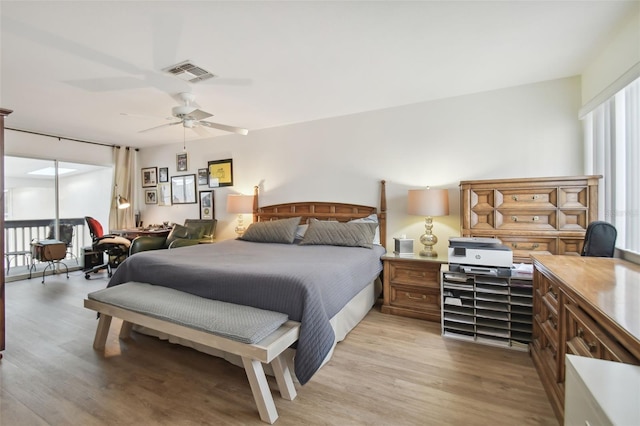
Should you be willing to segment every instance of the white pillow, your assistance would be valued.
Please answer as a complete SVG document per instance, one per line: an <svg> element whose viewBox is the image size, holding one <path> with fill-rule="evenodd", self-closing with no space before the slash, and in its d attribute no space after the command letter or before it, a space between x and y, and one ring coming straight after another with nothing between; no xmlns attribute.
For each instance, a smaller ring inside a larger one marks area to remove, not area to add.
<svg viewBox="0 0 640 426"><path fill-rule="evenodd" d="M302 225L298 225L296 231L295 239L298 240L302 239L304 236L307 230L309 225L308 224L304 224Z"/></svg>
<svg viewBox="0 0 640 426"><path fill-rule="evenodd" d="M353 220L352 220L348 223L374 223L378 224L378 219L377 214L372 214L367 217ZM376 245L380 245L380 237L379 226L376 226L375 235L374 234L373 244Z"/></svg>

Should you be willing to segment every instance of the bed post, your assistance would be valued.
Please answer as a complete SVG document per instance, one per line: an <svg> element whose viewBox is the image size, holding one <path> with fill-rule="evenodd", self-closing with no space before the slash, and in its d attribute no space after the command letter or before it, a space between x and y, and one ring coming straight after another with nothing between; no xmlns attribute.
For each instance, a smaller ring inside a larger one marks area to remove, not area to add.
<svg viewBox="0 0 640 426"><path fill-rule="evenodd" d="M258 186L254 186L254 190L253 209L253 222L257 222L258 220L258 215L259 207L258 209L259 203L258 196L259 192L259 188Z"/></svg>
<svg viewBox="0 0 640 426"><path fill-rule="evenodd" d="M386 180L381 180L381 192L380 207L380 211L378 215L380 224L380 242L382 246L386 248L386 212L387 208L386 197Z"/></svg>

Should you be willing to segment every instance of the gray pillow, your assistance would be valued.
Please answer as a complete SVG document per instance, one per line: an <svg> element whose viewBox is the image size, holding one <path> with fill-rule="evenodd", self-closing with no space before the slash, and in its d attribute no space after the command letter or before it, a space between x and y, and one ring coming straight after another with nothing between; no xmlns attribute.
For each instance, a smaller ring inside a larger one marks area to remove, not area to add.
<svg viewBox="0 0 640 426"><path fill-rule="evenodd" d="M375 231L377 227L377 223L354 223L356 222L343 223L331 221L324 221L312 220L300 244L303 245L327 245L372 248Z"/></svg>
<svg viewBox="0 0 640 426"><path fill-rule="evenodd" d="M251 224L239 239L247 241L269 243L283 243L290 244L294 241L297 227L301 219L300 217L295 217L293 218L262 222L256 222Z"/></svg>

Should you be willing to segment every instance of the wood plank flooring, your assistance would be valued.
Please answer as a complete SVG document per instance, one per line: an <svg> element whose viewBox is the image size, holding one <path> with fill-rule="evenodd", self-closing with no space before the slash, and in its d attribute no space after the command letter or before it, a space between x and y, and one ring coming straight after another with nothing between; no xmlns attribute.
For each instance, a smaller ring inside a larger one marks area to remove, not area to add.
<svg viewBox="0 0 640 426"><path fill-rule="evenodd" d="M68 280L62 275L48 276L44 285L36 278L6 284L7 321L7 347L0 362L0 425L261 425L245 373L240 367L193 350L135 333L131 340L119 341L115 326L121 324L114 319L104 354L93 350L92 343L97 323L94 312L83 308L83 300L87 293L105 287L108 279L104 273L96 274L88 282L80 271L71 273ZM277 425L558 425L528 353L441 338L439 324L382 314L376 306L336 349L332 359L304 386L296 385L298 396L294 401L286 401L273 394L279 416ZM276 382L269 378L272 390Z"/></svg>

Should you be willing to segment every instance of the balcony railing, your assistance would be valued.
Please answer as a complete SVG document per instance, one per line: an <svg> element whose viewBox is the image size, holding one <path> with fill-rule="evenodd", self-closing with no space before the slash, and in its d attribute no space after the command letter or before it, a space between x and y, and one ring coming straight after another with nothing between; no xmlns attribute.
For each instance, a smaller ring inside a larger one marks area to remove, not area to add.
<svg viewBox="0 0 640 426"><path fill-rule="evenodd" d="M5 257L5 273L9 273L10 269L30 266L32 257L28 254L31 250L31 242L35 240L43 240L47 239L54 227L54 219L40 219L38 220L9 220L4 222L4 237L5 245L4 249ZM73 230L73 234L70 242L67 246L68 255L66 259L75 257L78 261L78 265L82 265L83 261L81 257L83 247L87 247L91 246L91 239L86 228L86 222L84 218L64 218L59 221L61 225L66 224L71 225Z"/></svg>

